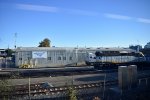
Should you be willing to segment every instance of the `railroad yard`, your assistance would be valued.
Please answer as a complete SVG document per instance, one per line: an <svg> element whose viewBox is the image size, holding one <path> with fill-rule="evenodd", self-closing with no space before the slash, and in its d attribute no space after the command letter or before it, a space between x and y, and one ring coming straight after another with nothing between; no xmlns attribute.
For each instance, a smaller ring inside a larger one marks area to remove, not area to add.
<svg viewBox="0 0 150 100"><path fill-rule="evenodd" d="M102 98L106 97L104 95L109 88L117 87L118 85L118 74L117 69L105 70L96 70L91 66L87 66L85 67L74 67L58 68L54 68L24 69L2 69L1 72L1 77L5 76L6 77L10 77L8 76L17 73L18 76L19 74L19 77L15 77L8 80L9 83L15 88L13 93L10 95L12 95L11 99L16 99L16 97L19 99L25 99L23 100L30 99L67 99L68 97L68 87L72 87L76 90L78 98L82 98L86 100L91 100L94 96ZM150 70L146 69L148 70L142 69L144 70L138 70L138 83L137 81L138 86L149 86L150 82Z"/></svg>
<svg viewBox="0 0 150 100"><path fill-rule="evenodd" d="M150 100L150 37L150 12L150 0L74 0L0 0L0 25L1 29L0 46L0 100Z"/></svg>

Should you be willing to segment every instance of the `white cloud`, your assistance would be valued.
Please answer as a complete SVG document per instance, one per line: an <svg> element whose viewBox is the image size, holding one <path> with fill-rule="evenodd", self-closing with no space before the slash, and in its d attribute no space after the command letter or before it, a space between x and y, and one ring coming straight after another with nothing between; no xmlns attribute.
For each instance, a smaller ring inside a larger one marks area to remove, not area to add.
<svg viewBox="0 0 150 100"><path fill-rule="evenodd" d="M18 4L15 6L19 9L27 10L36 11L49 12L57 12L60 10L56 7L44 6L38 5L24 4Z"/></svg>
<svg viewBox="0 0 150 100"><path fill-rule="evenodd" d="M34 11L49 12L63 12L69 14L81 15L88 16L100 16L103 14L96 12L91 11L76 9L67 9L55 7L47 6L40 5L24 4L16 4L16 8L18 9L27 10ZM131 21L135 20L137 22L146 23L150 24L150 19L140 18L136 18L124 15L117 14L111 13L104 13L103 16L105 16L107 18L122 20L129 20L134 19Z"/></svg>
<svg viewBox="0 0 150 100"><path fill-rule="evenodd" d="M114 14L109 13L105 13L104 16L108 18L117 19L124 20L128 20L133 19L131 17L122 15Z"/></svg>
<svg viewBox="0 0 150 100"><path fill-rule="evenodd" d="M121 20L126 20L136 21L137 22L150 24L150 19L142 18L136 18L128 16L116 14L109 13L105 13L104 16L108 18L116 19ZM131 19L132 19L133 20L131 20Z"/></svg>
<svg viewBox="0 0 150 100"><path fill-rule="evenodd" d="M150 19L141 18L137 18L137 21L140 22L145 23L149 23L150 25Z"/></svg>
<svg viewBox="0 0 150 100"><path fill-rule="evenodd" d="M98 16L100 14L98 12L86 11L87 10L74 9L64 9L64 11L70 14L84 15L91 16Z"/></svg>
<svg viewBox="0 0 150 100"><path fill-rule="evenodd" d="M56 12L61 11L65 13L72 14L80 15L95 16L99 15L99 13L90 11L83 10L77 9L67 9L55 7L47 6L38 5L26 4L16 4L16 8L18 9L27 10L35 11L50 12Z"/></svg>

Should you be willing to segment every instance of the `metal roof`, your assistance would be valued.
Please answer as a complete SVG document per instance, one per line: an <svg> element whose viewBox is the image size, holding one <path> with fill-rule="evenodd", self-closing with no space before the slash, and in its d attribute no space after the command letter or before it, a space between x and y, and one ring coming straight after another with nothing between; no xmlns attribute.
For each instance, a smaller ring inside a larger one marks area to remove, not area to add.
<svg viewBox="0 0 150 100"><path fill-rule="evenodd" d="M48 51L52 51L56 50L54 51L59 50L79 50L92 51L92 50L97 51L127 51L134 52L135 50L127 48L122 48L112 47L108 48L100 47L87 47L89 48L85 47L19 47L15 50L18 51L44 51L44 50Z"/></svg>

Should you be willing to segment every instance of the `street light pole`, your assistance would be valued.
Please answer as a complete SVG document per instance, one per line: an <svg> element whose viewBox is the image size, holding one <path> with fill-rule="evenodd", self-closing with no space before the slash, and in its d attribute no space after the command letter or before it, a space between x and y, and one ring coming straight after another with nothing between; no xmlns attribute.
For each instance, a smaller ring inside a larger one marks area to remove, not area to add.
<svg viewBox="0 0 150 100"><path fill-rule="evenodd" d="M30 75L29 78L29 100L30 100L30 94L31 96L30 89Z"/></svg>
<svg viewBox="0 0 150 100"><path fill-rule="evenodd" d="M77 51L78 47L77 46L76 52L75 50L76 58L76 65L77 67L78 59L78 49Z"/></svg>
<svg viewBox="0 0 150 100"><path fill-rule="evenodd" d="M105 73L104 80L104 85L103 89L104 87L103 92L103 100L105 95L105 91L106 79L106 75Z"/></svg>
<svg viewBox="0 0 150 100"><path fill-rule="evenodd" d="M73 77L73 73L72 75L72 87L74 83Z"/></svg>

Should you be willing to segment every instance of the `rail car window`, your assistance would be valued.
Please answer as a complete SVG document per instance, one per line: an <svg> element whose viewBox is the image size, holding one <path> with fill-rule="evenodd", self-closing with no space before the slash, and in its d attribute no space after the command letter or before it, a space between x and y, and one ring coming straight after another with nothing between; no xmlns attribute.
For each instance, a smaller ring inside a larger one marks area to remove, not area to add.
<svg viewBox="0 0 150 100"><path fill-rule="evenodd" d="M103 51L103 56L119 56L120 55L119 51Z"/></svg>
<svg viewBox="0 0 150 100"><path fill-rule="evenodd" d="M120 55L123 56L127 56L128 55L128 51L120 51Z"/></svg>
<svg viewBox="0 0 150 100"><path fill-rule="evenodd" d="M135 56L135 52L130 52L132 53L128 53L128 56Z"/></svg>
<svg viewBox="0 0 150 100"><path fill-rule="evenodd" d="M119 51L114 51L114 56L119 56Z"/></svg>
<svg viewBox="0 0 150 100"><path fill-rule="evenodd" d="M114 51L115 54L119 54L119 51Z"/></svg>
<svg viewBox="0 0 150 100"><path fill-rule="evenodd" d="M95 54L97 56L102 56L104 54L100 51L96 51Z"/></svg>

